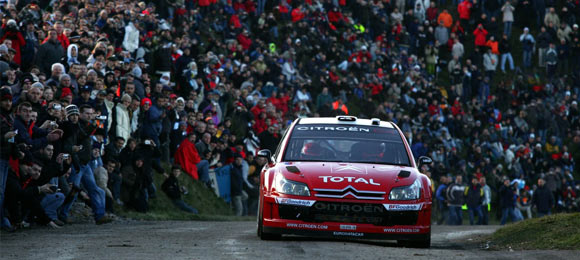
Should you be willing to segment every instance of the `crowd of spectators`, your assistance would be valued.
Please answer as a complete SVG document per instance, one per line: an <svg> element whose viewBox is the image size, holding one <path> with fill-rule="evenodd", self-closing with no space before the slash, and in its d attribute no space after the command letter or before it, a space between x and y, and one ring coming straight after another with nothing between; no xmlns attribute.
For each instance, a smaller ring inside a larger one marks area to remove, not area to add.
<svg viewBox="0 0 580 260"><path fill-rule="evenodd" d="M2 25L0 35L1 110L0 199L2 227L12 229L33 222L58 227L67 223L70 207L77 197L89 202L97 224L110 222L114 203L146 213L149 200L156 197L159 187L179 209L193 213L199 212L181 199L183 190L176 178L183 172L210 186L209 169L226 167L231 173L232 203L237 216L255 212L256 174L266 161L253 155L257 148L275 150L282 133L294 118L346 114L391 120L403 128L416 158L425 154L433 158L434 164L421 170L436 180L441 223L461 224L461 206L466 203L470 216L480 216L479 223L486 223L487 205L497 205L503 219L521 220L520 208L531 218L533 207L539 216L554 211L577 211L580 174L574 162L580 160L580 114L577 103L580 92L580 5L579 1L529 0L438 1L418 0L246 0L110 1L88 0L1 0ZM153 185L153 171L165 176L163 187Z"/></svg>

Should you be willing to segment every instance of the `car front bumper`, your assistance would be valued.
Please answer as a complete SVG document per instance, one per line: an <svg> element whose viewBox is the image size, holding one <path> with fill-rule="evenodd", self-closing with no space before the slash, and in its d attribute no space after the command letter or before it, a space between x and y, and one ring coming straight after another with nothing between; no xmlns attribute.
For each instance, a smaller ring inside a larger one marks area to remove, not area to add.
<svg viewBox="0 0 580 260"><path fill-rule="evenodd" d="M262 216L263 231L267 233L280 234L290 234L308 236L373 239L402 240L425 240L429 238L431 229L431 202L423 201L406 204L388 204L366 203L362 201L327 201L290 199L290 201L274 197L264 196ZM321 214L320 210L314 208L322 208L322 206L317 207L315 203L327 203L336 204L339 209L343 205L362 205L353 209L365 208L365 204L372 212L374 204L384 206L384 211L373 214L347 214L335 211L331 214ZM374 223L364 223L368 221Z"/></svg>

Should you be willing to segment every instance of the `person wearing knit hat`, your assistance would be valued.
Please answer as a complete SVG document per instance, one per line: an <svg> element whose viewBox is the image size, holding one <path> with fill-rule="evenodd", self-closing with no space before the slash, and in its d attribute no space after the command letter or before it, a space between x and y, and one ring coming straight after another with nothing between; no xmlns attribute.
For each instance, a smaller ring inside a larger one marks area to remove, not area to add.
<svg viewBox="0 0 580 260"><path fill-rule="evenodd" d="M77 106L73 104L71 104L65 108L67 118L73 115L80 115L80 114L79 110Z"/></svg>
<svg viewBox="0 0 580 260"><path fill-rule="evenodd" d="M0 91L0 101L8 100L12 101L13 97L10 88L1 88Z"/></svg>
<svg viewBox="0 0 580 260"><path fill-rule="evenodd" d="M143 98L141 101L141 106L145 106L146 105L151 106L152 104L152 102L150 98Z"/></svg>

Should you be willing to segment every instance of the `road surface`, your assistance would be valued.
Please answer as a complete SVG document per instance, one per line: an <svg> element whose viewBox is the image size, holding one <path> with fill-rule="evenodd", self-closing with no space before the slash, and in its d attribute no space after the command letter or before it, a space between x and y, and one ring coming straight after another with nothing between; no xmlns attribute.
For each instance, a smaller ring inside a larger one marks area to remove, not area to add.
<svg viewBox="0 0 580 260"><path fill-rule="evenodd" d="M432 234L432 247L428 249L418 249L398 247L394 241L331 240L297 237L285 237L280 241L261 241L256 235L256 222L172 222L120 221L115 223L98 226L91 224L77 224L66 226L58 230L38 227L14 233L0 233L0 259L143 259L358 259L398 259L402 258L425 259L472 259L476 258L503 259L573 259L578 255L579 251L499 251L487 250L485 241L478 242L482 236L496 230L498 226L434 226Z"/></svg>

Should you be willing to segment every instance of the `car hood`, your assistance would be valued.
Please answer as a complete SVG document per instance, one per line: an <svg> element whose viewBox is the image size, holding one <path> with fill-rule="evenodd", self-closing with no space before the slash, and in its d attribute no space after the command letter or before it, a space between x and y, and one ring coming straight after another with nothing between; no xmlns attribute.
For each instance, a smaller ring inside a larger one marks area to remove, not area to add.
<svg viewBox="0 0 580 260"><path fill-rule="evenodd" d="M277 166L277 172L282 174L288 179L306 183L311 190L341 190L351 188L358 191L368 191L387 192L394 186L402 186L411 185L418 176L417 170L412 167L362 163L307 162L293 162L291 163L283 163ZM397 177L401 171L409 171L408 177Z"/></svg>

